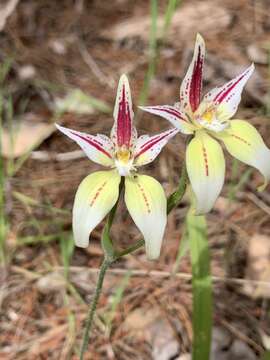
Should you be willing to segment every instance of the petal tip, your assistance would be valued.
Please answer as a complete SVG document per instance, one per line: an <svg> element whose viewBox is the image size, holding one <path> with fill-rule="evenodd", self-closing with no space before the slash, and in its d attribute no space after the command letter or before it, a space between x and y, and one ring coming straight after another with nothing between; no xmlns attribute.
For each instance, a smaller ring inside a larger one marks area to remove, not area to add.
<svg viewBox="0 0 270 360"><path fill-rule="evenodd" d="M150 261L157 261L160 255L156 256L155 254L155 256L147 255L147 260Z"/></svg>
<svg viewBox="0 0 270 360"><path fill-rule="evenodd" d="M200 43L205 44L205 43L204 39L200 33L197 33L196 36L196 42Z"/></svg>
<svg viewBox="0 0 270 360"><path fill-rule="evenodd" d="M121 83L125 83L129 84L129 81L127 76L125 73L121 75L119 81Z"/></svg>
<svg viewBox="0 0 270 360"><path fill-rule="evenodd" d="M146 242L146 249L145 247L146 252L147 260L154 261L156 260L160 257L160 253L161 251L160 247L149 246L149 243Z"/></svg>
<svg viewBox="0 0 270 360"><path fill-rule="evenodd" d="M87 248L89 245L89 240L87 243L83 243L79 241L75 241L75 245L78 247L83 248Z"/></svg>
<svg viewBox="0 0 270 360"><path fill-rule="evenodd" d="M251 64L247 69L247 73L249 73L249 78L251 76L255 69L255 65L253 61Z"/></svg>
<svg viewBox="0 0 270 360"><path fill-rule="evenodd" d="M263 192L266 188L268 184L268 182L266 179L265 182L261 185L257 187L257 191L259 192Z"/></svg>

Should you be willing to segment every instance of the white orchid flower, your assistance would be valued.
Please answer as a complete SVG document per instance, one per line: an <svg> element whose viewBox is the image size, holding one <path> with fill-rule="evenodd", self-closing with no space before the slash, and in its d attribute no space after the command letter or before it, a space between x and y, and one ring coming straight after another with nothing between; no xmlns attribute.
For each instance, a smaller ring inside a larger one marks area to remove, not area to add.
<svg viewBox="0 0 270 360"><path fill-rule="evenodd" d="M180 88L180 101L174 105L140 107L141 109L165 118L184 134L193 136L186 149L186 165L190 183L196 198L196 214L208 213L212 208L223 186L225 174L225 162L222 148L216 140L220 140L231 155L243 162L254 167L260 171L265 179L264 184L261 189L265 187L270 177L270 151L264 143L260 135L254 127L246 121L236 119L230 120L236 112L240 101L243 88L254 70L254 65L249 66L245 71L224 85L213 89L202 98L202 80L205 52L205 44L203 39L198 33L196 41L193 58Z"/></svg>
<svg viewBox="0 0 270 360"><path fill-rule="evenodd" d="M167 220L166 209L166 197L163 189L159 182L150 176L136 174L137 168L153 161L158 155L163 147L179 130L172 128L153 136L143 135L138 138L136 129L133 123L133 116L131 94L128 80L126 76L122 75L119 82L114 112L114 123L110 137L99 134L94 136L56 125L59 130L77 143L91 160L111 169L90 174L80 184L76 194L73 210L73 229L75 242L78 247L87 247L89 243L89 236L91 232L102 220L117 202L121 177L125 177L125 203L132 218L144 236L148 259L155 259L159 257L162 240Z"/></svg>

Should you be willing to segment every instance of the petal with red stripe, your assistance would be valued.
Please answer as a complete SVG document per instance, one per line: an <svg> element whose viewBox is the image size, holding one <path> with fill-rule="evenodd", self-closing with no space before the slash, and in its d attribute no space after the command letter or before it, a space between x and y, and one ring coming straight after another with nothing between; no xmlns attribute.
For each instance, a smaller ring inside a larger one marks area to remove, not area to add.
<svg viewBox="0 0 270 360"><path fill-rule="evenodd" d="M187 72L182 82L180 89L180 102L183 109L190 110L193 112L197 109L201 101L202 83L203 70L205 54L205 45L204 40L200 34L197 34L193 57Z"/></svg>
<svg viewBox="0 0 270 360"><path fill-rule="evenodd" d="M155 259L159 257L163 237L167 220L166 208L167 203L165 194L163 189L159 182L152 177L144 175L136 175L133 177L125 177L125 202L129 212L133 220L143 234L145 241L146 252L149 259Z"/></svg>
<svg viewBox="0 0 270 360"><path fill-rule="evenodd" d="M188 145L186 153L186 162L187 170L192 189L196 198L196 214L203 214L209 212L212 208L223 186L225 174L225 161L222 149L218 142L210 136L203 130L201 130L196 132L195 136Z"/></svg>
<svg viewBox="0 0 270 360"><path fill-rule="evenodd" d="M259 170L264 177L264 184L258 189L262 191L270 180L270 150L265 144L261 136L257 130L250 124L246 121L242 120L231 120L230 123L230 127L224 131L216 134L215 135L218 139L222 140L226 148L230 154L239 160Z"/></svg>
<svg viewBox="0 0 270 360"><path fill-rule="evenodd" d="M174 106L166 105L161 105L159 106L149 106L145 107L139 106L140 110L146 111L152 114L157 115L166 119L182 133L185 134L191 134L194 132L195 128L189 121L185 114L179 109Z"/></svg>
<svg viewBox="0 0 270 360"><path fill-rule="evenodd" d="M223 119L223 120L227 120L233 116L236 112L241 99L241 95L244 87L254 70L254 64L251 64L248 68L239 75L224 85L219 87L217 87L207 93L204 98L203 101L207 102L217 107L217 111L219 112L219 117Z"/></svg>
<svg viewBox="0 0 270 360"><path fill-rule="evenodd" d="M113 153L114 147L112 141L107 136L100 134L94 136L81 132L66 128L56 124L57 129L59 130L71 139L75 141L82 149L84 151L88 158L97 163L106 166L110 166L114 164L113 159Z"/></svg>
<svg viewBox="0 0 270 360"><path fill-rule="evenodd" d="M109 171L101 171L91 174L84 179L79 186L76 194L73 209L73 232L76 246L83 247L87 247L89 243L89 237L91 232L103 219L116 203L119 195L119 190L120 176L117 171L113 170Z"/></svg>
<svg viewBox="0 0 270 360"><path fill-rule="evenodd" d="M133 118L134 116L132 108L132 102L130 89L128 79L126 75L122 75L119 81L117 92L116 99L113 116L115 121L111 133L111 138L115 145L120 148L124 146L128 149L132 148L137 138L137 134L135 126L133 124Z"/></svg>
<svg viewBox="0 0 270 360"><path fill-rule="evenodd" d="M162 149L167 143L170 139L178 133L178 129L172 128L159 134L153 136L143 135L139 137L135 149L135 156L134 154L135 162L135 166L140 166L145 165L153 161L159 154Z"/></svg>

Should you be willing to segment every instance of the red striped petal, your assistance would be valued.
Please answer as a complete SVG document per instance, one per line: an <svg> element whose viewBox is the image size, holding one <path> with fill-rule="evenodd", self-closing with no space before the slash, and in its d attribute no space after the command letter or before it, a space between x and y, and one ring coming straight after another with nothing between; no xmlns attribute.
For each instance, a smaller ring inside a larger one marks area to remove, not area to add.
<svg viewBox="0 0 270 360"><path fill-rule="evenodd" d="M114 147L112 142L107 136L99 134L97 136L93 136L82 132L80 132L63 127L56 124L56 126L60 131L73 140L82 148L87 156L93 161L97 163L101 164L105 166L111 166L113 163L113 153Z"/></svg>
<svg viewBox="0 0 270 360"><path fill-rule="evenodd" d="M162 149L172 137L176 135L178 131L175 127L156 135L149 137L148 135L144 135L139 138L135 150L135 162L136 166L141 166L149 163L153 161L159 154Z"/></svg>
<svg viewBox="0 0 270 360"><path fill-rule="evenodd" d="M111 137L114 143L119 147L125 146L129 149L134 143L134 141L137 137L136 130L133 124L133 115L131 95L128 79L127 79L126 75L122 75L119 81L114 111L114 116L115 122L112 130Z"/></svg>
<svg viewBox="0 0 270 360"><path fill-rule="evenodd" d="M203 70L205 54L205 44L203 39L198 33L197 36L194 50L194 54L192 60L185 77L181 85L180 92L180 102L183 108L186 109L190 108L194 112L198 107L201 101L202 83Z"/></svg>

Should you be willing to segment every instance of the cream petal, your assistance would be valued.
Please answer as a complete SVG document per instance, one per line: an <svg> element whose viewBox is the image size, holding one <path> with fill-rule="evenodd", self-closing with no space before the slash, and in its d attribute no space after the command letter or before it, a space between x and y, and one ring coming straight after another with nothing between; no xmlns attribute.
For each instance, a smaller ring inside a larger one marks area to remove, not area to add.
<svg viewBox="0 0 270 360"><path fill-rule="evenodd" d="M115 204L119 195L119 191L120 175L114 170L109 171L101 171L91 174L84 179L79 186L76 194L73 209L73 232L76 246L83 247L87 247L89 243L89 236L92 230L99 224L112 208Z"/></svg>
<svg viewBox="0 0 270 360"><path fill-rule="evenodd" d="M255 128L250 124L246 121L242 120L232 120L230 122L231 126L226 131L219 133L215 134L215 137L223 141L226 148L230 154L239 160L249 165L254 167L259 170L265 179L264 184L259 188L263 190L270 178L270 150L266 146L261 136Z"/></svg>
<svg viewBox="0 0 270 360"><path fill-rule="evenodd" d="M137 175L133 177L125 177L125 201L129 212L133 220L144 236L147 256L150 259L155 259L159 257L163 237L167 220L166 207L167 203L164 191L160 183L150 176L142 175Z"/></svg>
<svg viewBox="0 0 270 360"><path fill-rule="evenodd" d="M222 149L218 142L208 135L205 131L201 130L202 131L197 131L195 136L188 145L186 153L186 162L187 170L192 189L196 198L196 214L203 214L209 212L212 208L221 191L224 182L225 172L225 162Z"/></svg>

